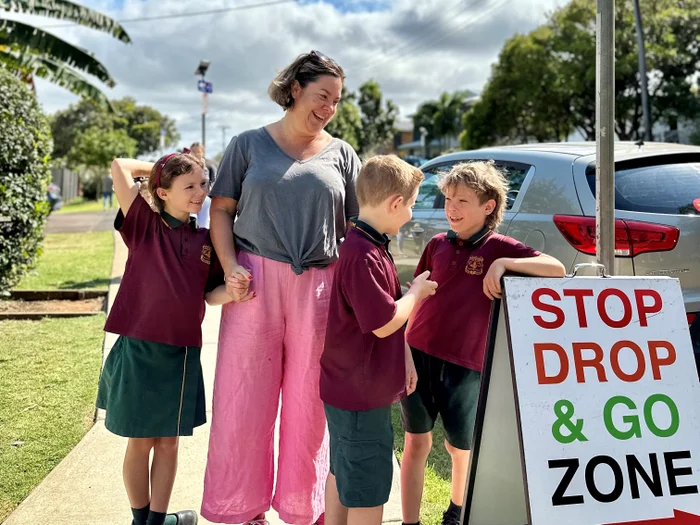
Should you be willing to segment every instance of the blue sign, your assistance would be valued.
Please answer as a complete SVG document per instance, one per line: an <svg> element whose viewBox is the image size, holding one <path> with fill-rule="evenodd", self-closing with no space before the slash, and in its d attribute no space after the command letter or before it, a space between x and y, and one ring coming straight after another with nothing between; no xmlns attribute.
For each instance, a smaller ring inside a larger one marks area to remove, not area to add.
<svg viewBox="0 0 700 525"><path fill-rule="evenodd" d="M204 80L199 80L198 83L198 91L208 93L208 94L213 93L213 87L212 83Z"/></svg>

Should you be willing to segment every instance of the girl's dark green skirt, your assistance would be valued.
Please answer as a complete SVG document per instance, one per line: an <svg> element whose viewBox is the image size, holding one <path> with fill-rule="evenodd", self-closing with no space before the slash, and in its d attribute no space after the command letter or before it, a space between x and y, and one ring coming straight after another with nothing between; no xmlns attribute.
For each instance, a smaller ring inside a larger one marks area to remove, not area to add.
<svg viewBox="0 0 700 525"><path fill-rule="evenodd" d="M200 355L200 348L174 346L120 336L106 359L100 380L96 407L106 410L106 428L115 434L126 437L145 438L191 436L195 427L203 425L206 421L206 405Z"/></svg>

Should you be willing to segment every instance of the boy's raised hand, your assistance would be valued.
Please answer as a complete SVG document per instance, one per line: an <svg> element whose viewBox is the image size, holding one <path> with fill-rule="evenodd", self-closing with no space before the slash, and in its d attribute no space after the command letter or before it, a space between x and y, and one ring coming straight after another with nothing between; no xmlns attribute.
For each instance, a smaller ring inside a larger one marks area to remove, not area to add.
<svg viewBox="0 0 700 525"><path fill-rule="evenodd" d="M438 284L437 282L429 280L430 275L430 271L427 270L414 279L414 281L409 286L409 292L416 294L419 301L423 300L430 295L434 295L436 291Z"/></svg>

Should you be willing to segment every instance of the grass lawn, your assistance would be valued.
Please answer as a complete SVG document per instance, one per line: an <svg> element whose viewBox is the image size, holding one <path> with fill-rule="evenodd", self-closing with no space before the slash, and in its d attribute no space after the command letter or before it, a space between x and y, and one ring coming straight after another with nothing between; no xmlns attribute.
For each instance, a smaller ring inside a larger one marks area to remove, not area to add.
<svg viewBox="0 0 700 525"><path fill-rule="evenodd" d="M428 459L428 465L426 469L425 482L421 513L421 522L425 525L440 525L442 518L442 514L447 508L450 502L451 492L451 459L444 446L445 437L441 422L437 421L433 434L433 449ZM397 404L392 407L392 421L395 431L395 441L394 446L400 464L404 446L404 434L401 429L400 408Z"/></svg>
<svg viewBox="0 0 700 525"><path fill-rule="evenodd" d="M36 269L28 273L15 289L23 290L74 289L107 289L110 281L113 253L113 235L112 231L102 232L76 233L66 234L47 234L43 246L43 251Z"/></svg>
<svg viewBox="0 0 700 525"><path fill-rule="evenodd" d="M104 315L69 319L47 319L40 321L4 321L0 322L0 408L0 523L65 456L80 440L93 424L97 386L102 357Z"/></svg>
<svg viewBox="0 0 700 525"><path fill-rule="evenodd" d="M103 211L103 204L101 199L97 200L88 200L82 197L78 197L68 202L63 204L63 207L55 212L53 212L59 214L72 213L79 213ZM115 213L117 208L116 197L113 197L113 202Z"/></svg>

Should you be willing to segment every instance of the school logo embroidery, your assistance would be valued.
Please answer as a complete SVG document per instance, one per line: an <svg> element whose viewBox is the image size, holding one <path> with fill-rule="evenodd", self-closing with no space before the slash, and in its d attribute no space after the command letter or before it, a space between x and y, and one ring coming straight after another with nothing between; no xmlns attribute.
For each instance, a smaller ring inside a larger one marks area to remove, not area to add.
<svg viewBox="0 0 700 525"><path fill-rule="evenodd" d="M484 263L483 257L475 256L471 256L468 260L465 268L465 272L470 275L483 275Z"/></svg>
<svg viewBox="0 0 700 525"><path fill-rule="evenodd" d="M201 261L209 265L211 262L211 255L212 247L209 245L206 245L202 246L202 252L200 258Z"/></svg>

